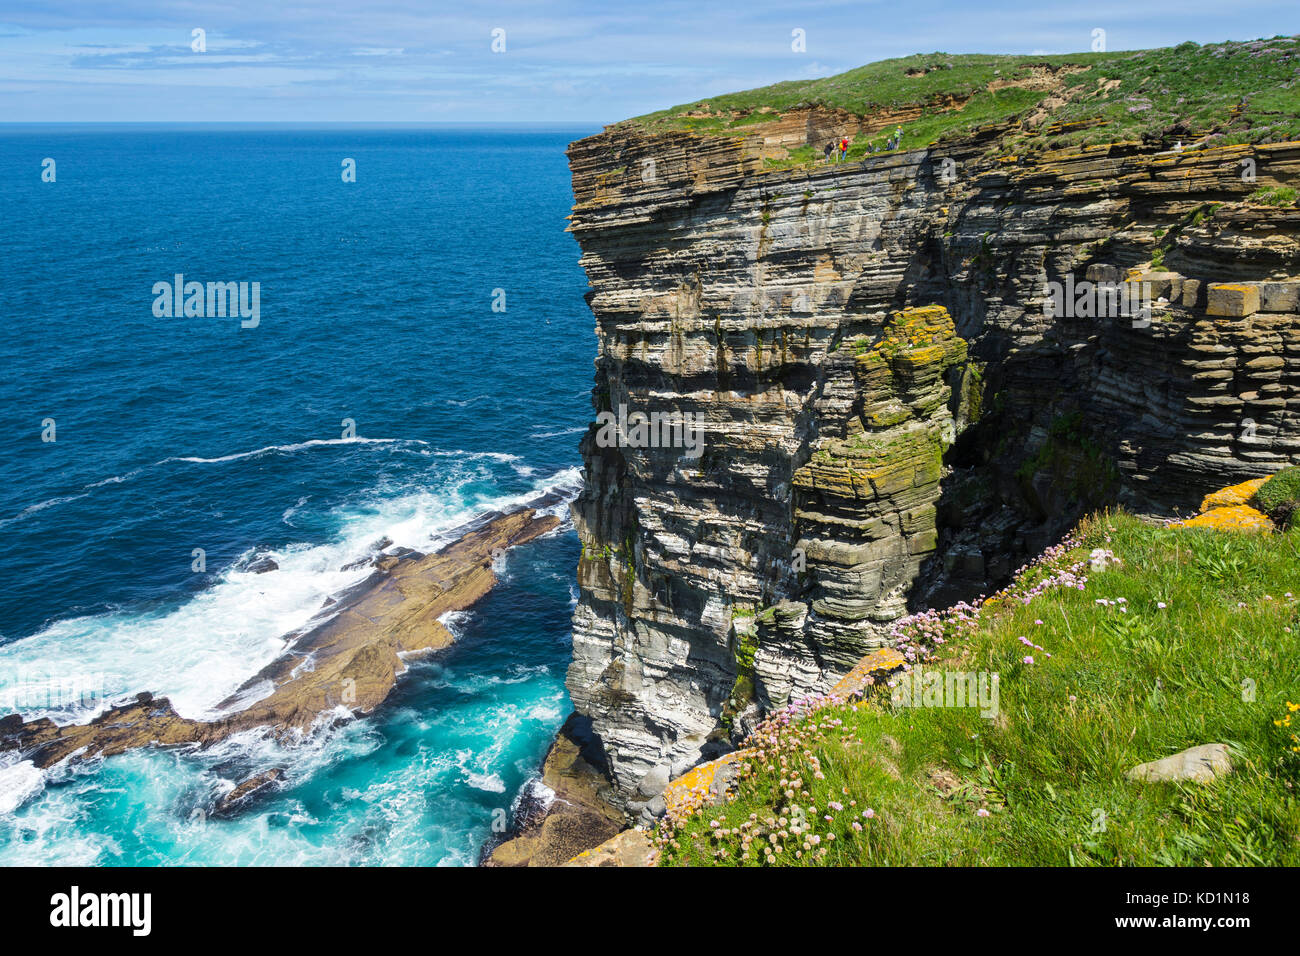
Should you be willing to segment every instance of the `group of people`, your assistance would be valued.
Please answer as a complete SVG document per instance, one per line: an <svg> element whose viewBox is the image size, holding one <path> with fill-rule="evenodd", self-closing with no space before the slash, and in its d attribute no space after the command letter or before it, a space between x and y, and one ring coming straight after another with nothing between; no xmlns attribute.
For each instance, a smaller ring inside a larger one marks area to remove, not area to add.
<svg viewBox="0 0 1300 956"><path fill-rule="evenodd" d="M833 140L827 142L824 148L824 155L827 162L831 162L833 155L836 162L841 162L846 156L850 141L848 137L844 136L837 142Z"/></svg>
<svg viewBox="0 0 1300 956"><path fill-rule="evenodd" d="M823 152L826 161L842 162L845 158L850 144L849 136L842 136L839 141L831 140L825 144ZM903 133L902 127L899 126L887 141L883 150L887 152L898 149L901 144ZM870 143L867 149L868 153L874 153L878 151L874 143Z"/></svg>

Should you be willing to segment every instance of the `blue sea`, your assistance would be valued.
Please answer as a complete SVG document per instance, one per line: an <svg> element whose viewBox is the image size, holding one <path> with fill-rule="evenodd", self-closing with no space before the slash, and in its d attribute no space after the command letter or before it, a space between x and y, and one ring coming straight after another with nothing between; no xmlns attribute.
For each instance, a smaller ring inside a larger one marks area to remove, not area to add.
<svg viewBox="0 0 1300 956"><path fill-rule="evenodd" d="M564 146L596 129L102 126L0 127L0 689L0 711L79 722L143 690L168 697L182 715L202 717L273 658L328 598L366 575L356 563L387 544L429 550L468 517L554 488L571 494L580 486L578 440L589 418L595 341L577 245L564 229L572 200ZM0 754L0 864L203 864L470 865L534 772L570 706L564 687L579 545L563 508L558 531L505 557L498 587L475 607L448 620L459 642L433 659L414 663L376 712L286 746L249 732L207 750L144 750L42 770ZM187 281L260 283L257 326L233 316L156 316L154 286L179 274ZM284 770L284 787L230 820L207 815L213 795L269 767ZM278 568L257 574L246 566L267 556Z"/></svg>

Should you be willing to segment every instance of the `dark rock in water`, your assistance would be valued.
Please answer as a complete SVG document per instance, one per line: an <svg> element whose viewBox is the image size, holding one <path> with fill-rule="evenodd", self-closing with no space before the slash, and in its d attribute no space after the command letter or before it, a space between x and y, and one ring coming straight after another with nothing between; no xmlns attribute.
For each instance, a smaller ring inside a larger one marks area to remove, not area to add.
<svg viewBox="0 0 1300 956"><path fill-rule="evenodd" d="M403 561L416 560L425 557L423 553L408 547L395 547L375 559L373 564L382 571L390 571Z"/></svg>
<svg viewBox="0 0 1300 956"><path fill-rule="evenodd" d="M275 560L268 556L264 556L248 564L246 571L259 574L280 569L279 566Z"/></svg>
<svg viewBox="0 0 1300 956"><path fill-rule="evenodd" d="M284 768L276 767L258 773L244 780L228 793L215 800L211 815L215 817L229 817L243 810L255 797L269 793L272 789L284 776L285 772Z"/></svg>

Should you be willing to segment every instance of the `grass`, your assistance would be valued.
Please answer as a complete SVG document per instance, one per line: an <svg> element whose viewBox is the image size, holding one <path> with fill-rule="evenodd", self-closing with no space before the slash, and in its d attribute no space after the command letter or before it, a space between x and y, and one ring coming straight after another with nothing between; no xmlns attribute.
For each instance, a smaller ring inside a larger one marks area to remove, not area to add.
<svg viewBox="0 0 1300 956"><path fill-rule="evenodd" d="M1267 514L1280 526L1295 529L1300 526L1300 467L1288 467L1270 477L1256 492L1255 501L1261 510Z"/></svg>
<svg viewBox="0 0 1300 956"><path fill-rule="evenodd" d="M1042 124L1031 130L1009 129L997 149L1016 152L1148 138L1182 139L1187 146L1204 138L1206 143L1277 142L1300 138L1300 112L1296 108L1300 37L1281 36L1266 40L1200 45L1193 43L1153 50L1029 56L933 53L880 61L823 79L784 82L752 90L716 96L638 117L618 125L641 127L649 131L688 130L710 135L744 135L754 126L797 108L841 109L862 117L922 107L921 117L903 124L902 149L915 149L992 124L1009 124L1021 119L1054 95ZM801 165L819 160L821 154L810 146L807 153L768 162L773 166ZM1060 72L1058 89L1035 88L1032 79L1046 69ZM867 154L867 139L850 146L849 160ZM892 126L870 141L879 150L892 131Z"/></svg>
<svg viewBox="0 0 1300 956"><path fill-rule="evenodd" d="M1274 188L1262 188L1257 190L1248 197L1248 202L1259 205L1265 205L1281 207L1297 206L1297 190L1291 187L1276 187Z"/></svg>
<svg viewBox="0 0 1300 956"><path fill-rule="evenodd" d="M1060 56L956 55L933 53L875 62L831 77L804 81L789 81L742 92L726 94L652 113L629 121L651 127L696 129L733 127L740 121L752 122L757 110L783 112L799 107L816 106L843 109L858 116L935 102L951 97L964 98L986 89L992 81L1021 79L1030 75L1034 66L1085 65L1104 60L1111 55L1086 53ZM708 113L706 117L692 117L691 113Z"/></svg>
<svg viewBox="0 0 1300 956"><path fill-rule="evenodd" d="M999 674L996 717L965 707L894 707L884 693L856 702L817 701L768 720L750 742L758 751L745 763L734 799L664 823L656 837L667 865L1300 865L1300 737L1300 715L1300 620L1300 534L1252 534L1157 527L1121 513L1104 513L1084 522L1072 539L1020 574L1013 586L977 611L927 612L898 624L894 633L924 669ZM1131 783L1127 769L1205 742L1230 744L1235 754L1234 771L1210 784ZM1099 552L1108 567L1094 570L1087 559Z"/></svg>

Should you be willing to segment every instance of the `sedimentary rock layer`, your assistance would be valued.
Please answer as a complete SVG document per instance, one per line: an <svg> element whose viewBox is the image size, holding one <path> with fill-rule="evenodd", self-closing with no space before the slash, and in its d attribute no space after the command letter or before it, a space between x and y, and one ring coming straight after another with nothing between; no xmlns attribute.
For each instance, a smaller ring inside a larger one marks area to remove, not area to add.
<svg viewBox="0 0 1300 956"><path fill-rule="evenodd" d="M909 609L977 596L1059 535L1087 507L1115 500L1148 514L1190 508L1225 477L1247 478L1300 459L1299 211L1247 204L1255 189L1300 181L1300 144L1174 151L1132 142L1021 158L997 154L997 129L938 147L843 164L767 169L762 138L645 133L622 125L570 146L575 201L571 227L582 248L599 342L594 409L699 416L705 442L699 458L682 447L642 447L584 438L585 488L572 509L583 547L568 687L577 711L593 720L621 806L642 812L673 776L732 747L758 713L828 685L868 649L886 643L888 624ZM1130 280L1151 293L1151 321L1052 305L1052 284Z"/></svg>

